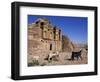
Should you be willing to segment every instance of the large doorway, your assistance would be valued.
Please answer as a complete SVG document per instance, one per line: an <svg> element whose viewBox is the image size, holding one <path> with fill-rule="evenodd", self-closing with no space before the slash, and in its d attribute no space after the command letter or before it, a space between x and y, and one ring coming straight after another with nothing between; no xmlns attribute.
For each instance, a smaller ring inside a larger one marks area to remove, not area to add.
<svg viewBox="0 0 100 82"><path fill-rule="evenodd" d="M52 50L52 44L50 44L50 50Z"/></svg>

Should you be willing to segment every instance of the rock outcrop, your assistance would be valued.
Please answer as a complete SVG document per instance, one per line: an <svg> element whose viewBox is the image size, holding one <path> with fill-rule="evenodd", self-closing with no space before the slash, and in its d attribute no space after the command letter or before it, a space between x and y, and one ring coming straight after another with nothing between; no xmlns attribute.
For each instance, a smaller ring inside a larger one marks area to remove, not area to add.
<svg viewBox="0 0 100 82"><path fill-rule="evenodd" d="M72 52L75 47L74 45L68 37L69 36L62 35L62 51L67 52Z"/></svg>

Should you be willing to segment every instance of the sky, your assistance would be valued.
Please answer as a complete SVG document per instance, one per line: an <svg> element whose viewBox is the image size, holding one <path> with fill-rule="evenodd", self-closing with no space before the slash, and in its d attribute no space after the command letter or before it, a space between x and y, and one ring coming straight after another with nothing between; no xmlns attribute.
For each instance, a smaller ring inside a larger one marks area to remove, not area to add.
<svg viewBox="0 0 100 82"><path fill-rule="evenodd" d="M39 18L47 18L52 24L52 25L56 26L61 29L63 35L68 36L72 42L77 43L81 43L82 44L87 43L87 38L88 34L87 36L88 32L87 34L88 30L88 18L86 17L78 17L64 16L53 16L39 15L28 15L28 24L31 24L32 23Z"/></svg>

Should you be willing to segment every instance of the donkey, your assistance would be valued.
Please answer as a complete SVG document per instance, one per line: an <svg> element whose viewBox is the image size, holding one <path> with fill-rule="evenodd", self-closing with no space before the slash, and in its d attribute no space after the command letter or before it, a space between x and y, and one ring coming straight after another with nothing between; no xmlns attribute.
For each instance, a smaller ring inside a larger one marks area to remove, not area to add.
<svg viewBox="0 0 100 82"><path fill-rule="evenodd" d="M59 56L59 52L57 51L58 52L49 53L48 56L48 61L52 60L52 58L60 57Z"/></svg>
<svg viewBox="0 0 100 82"><path fill-rule="evenodd" d="M71 60L74 60L74 58L77 58L78 61L79 57L82 61L82 55L81 57L82 53L82 50L78 51L80 52L72 52Z"/></svg>

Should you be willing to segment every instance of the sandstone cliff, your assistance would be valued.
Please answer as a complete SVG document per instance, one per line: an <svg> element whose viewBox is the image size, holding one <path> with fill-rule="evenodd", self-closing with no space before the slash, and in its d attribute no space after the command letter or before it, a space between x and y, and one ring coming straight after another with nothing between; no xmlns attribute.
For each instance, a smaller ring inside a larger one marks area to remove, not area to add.
<svg viewBox="0 0 100 82"><path fill-rule="evenodd" d="M76 47L74 45L68 37L69 36L62 35L62 51L66 52L70 52L74 50L73 49Z"/></svg>

